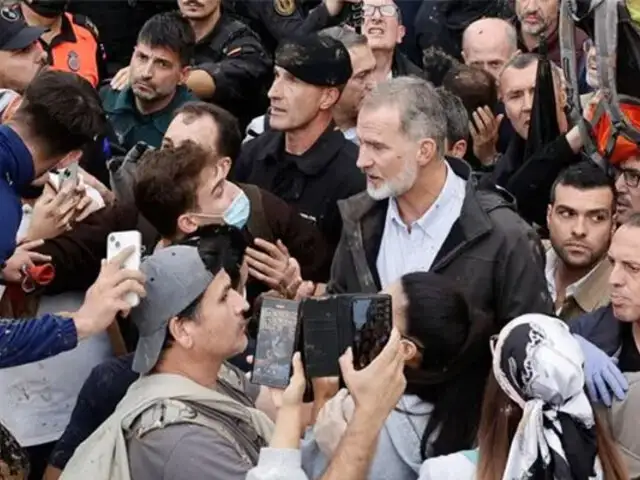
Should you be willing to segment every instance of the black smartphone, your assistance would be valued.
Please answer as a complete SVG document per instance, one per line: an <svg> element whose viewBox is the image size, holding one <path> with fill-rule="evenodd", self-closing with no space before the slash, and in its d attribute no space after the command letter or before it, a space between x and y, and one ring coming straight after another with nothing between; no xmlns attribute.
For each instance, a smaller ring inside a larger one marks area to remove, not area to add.
<svg viewBox="0 0 640 480"><path fill-rule="evenodd" d="M392 301L390 296L385 294L377 294L375 295L361 295L352 297L351 302L352 347L354 360L354 368L359 369L365 368L382 350L389 340L392 329Z"/></svg>
<svg viewBox="0 0 640 480"><path fill-rule="evenodd" d="M260 312L258 333L252 370L251 383L279 388L287 388L292 374L292 359L297 343L298 334L299 302L282 299L268 297L263 300Z"/></svg>

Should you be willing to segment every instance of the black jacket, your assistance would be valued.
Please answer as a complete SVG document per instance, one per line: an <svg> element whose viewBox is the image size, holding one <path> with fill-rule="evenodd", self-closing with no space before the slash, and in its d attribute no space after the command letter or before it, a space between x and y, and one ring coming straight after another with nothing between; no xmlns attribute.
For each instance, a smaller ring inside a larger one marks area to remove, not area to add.
<svg viewBox="0 0 640 480"><path fill-rule="evenodd" d="M561 135L540 149L527 159L524 158L525 142L515 133L505 153L498 162L493 172L493 180L512 194L515 198L519 213L530 223L534 223L543 227L546 226L546 213L552 186L556 178L561 171L570 165L582 161L583 157L579 154L574 154L566 139L566 135Z"/></svg>
<svg viewBox="0 0 640 480"><path fill-rule="evenodd" d="M331 17L324 3L318 1L282 0L278 1L250 0L222 0L225 11L244 22L261 37L263 43L269 52L273 53L280 42L284 39L293 35L304 35L337 24L342 16Z"/></svg>
<svg viewBox="0 0 640 480"><path fill-rule="evenodd" d="M535 312L552 314L552 305L544 274L544 251L537 235L517 214L512 203L494 191L478 189L468 164L452 157L448 162L456 174L467 181L466 193L461 213L433 262L431 271L447 276L461 286L472 304L493 319L496 331L512 319L522 314ZM381 286L376 264L384 230L388 201L375 201L365 192L339 203L344 225L343 232L333 262L330 282L326 290L332 293L374 293L380 291Z"/></svg>
<svg viewBox="0 0 640 480"><path fill-rule="evenodd" d="M215 92L212 98L206 99L228 110L238 118L241 128L244 129L251 119L262 114L269 107L266 94L272 81L272 61L256 33L243 23L231 17L223 12L218 22L212 31L197 43L192 64L192 68L206 71L215 81Z"/></svg>
<svg viewBox="0 0 640 480"><path fill-rule="evenodd" d="M255 139L243 145L241 153L235 164L233 175L236 182L255 184L278 196L298 209L304 218L316 224L323 233L331 250L336 246L339 239L342 225L337 205L338 200L344 199L364 190L366 185L364 175L356 166L358 147L344 138L343 133L330 126L304 155L294 161L289 159L284 150L285 133L276 131L267 131Z"/></svg>

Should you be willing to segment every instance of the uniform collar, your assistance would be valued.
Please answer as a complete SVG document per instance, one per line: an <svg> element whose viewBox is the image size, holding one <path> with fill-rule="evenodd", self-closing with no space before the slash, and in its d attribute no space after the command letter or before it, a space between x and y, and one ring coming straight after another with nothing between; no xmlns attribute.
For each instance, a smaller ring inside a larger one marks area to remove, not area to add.
<svg viewBox="0 0 640 480"><path fill-rule="evenodd" d="M298 169L306 175L313 176L321 172L334 158L338 151L342 149L346 144L357 148L348 141L340 130L336 129L334 125L330 124L311 147L303 154L299 156L290 156ZM285 136L284 132L273 132L267 133L275 137L270 141L268 141L263 150L263 158L268 162L272 163L281 162L285 153Z"/></svg>

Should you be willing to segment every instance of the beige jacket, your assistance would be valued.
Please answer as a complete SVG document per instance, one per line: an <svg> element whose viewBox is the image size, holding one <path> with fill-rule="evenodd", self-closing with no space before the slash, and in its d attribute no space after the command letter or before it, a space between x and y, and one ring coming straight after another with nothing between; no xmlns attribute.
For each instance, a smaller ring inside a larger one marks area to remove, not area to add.
<svg viewBox="0 0 640 480"><path fill-rule="evenodd" d="M239 422L245 422L253 425L258 435L268 442L272 436L273 424L264 413L241 404L237 401L212 389L200 385L185 377L169 374L152 374L141 378L132 384L112 415L86 440L78 447L61 475L60 480L131 480L125 436L126 432L131 432L135 422L142 414L154 406L157 402L170 399L201 404L235 418Z"/></svg>
<svg viewBox="0 0 640 480"><path fill-rule="evenodd" d="M631 480L636 480L640 479L640 372L624 374L629 384L629 389L627 397L623 402L615 402L611 408L603 411L605 417L615 441L616 441L626 463Z"/></svg>

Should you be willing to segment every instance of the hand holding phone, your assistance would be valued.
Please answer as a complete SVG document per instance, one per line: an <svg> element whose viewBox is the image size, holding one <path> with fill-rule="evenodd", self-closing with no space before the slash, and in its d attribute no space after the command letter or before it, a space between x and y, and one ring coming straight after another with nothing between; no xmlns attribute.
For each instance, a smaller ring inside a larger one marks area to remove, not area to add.
<svg viewBox="0 0 640 480"><path fill-rule="evenodd" d="M296 346L298 335L298 302L275 298L264 298L260 312L259 328L251 378L252 383L279 388L284 388L288 386L292 372L292 359Z"/></svg>
<svg viewBox="0 0 640 480"><path fill-rule="evenodd" d="M141 262L142 250L142 237L140 231L123 231L111 233L108 237L107 244L107 260L109 261L115 257L123 250L133 246L134 251L123 264L123 268L129 270L134 270L139 271ZM124 298L130 306L135 307L139 304L140 300L139 296L134 293L128 293Z"/></svg>

